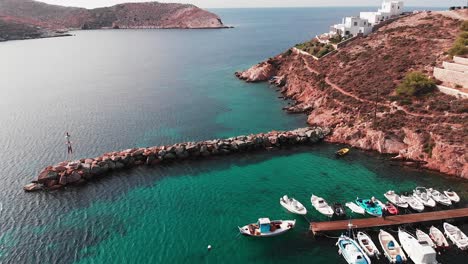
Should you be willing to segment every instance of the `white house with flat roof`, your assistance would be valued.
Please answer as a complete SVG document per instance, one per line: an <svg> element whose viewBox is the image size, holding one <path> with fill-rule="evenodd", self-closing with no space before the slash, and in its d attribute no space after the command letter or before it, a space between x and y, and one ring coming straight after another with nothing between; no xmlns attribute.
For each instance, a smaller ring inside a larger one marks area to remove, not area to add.
<svg viewBox="0 0 468 264"><path fill-rule="evenodd" d="M366 35L372 32L372 26L368 21L367 19L363 19L359 17L346 17L342 19L342 23L341 24L337 24L331 27L330 32L330 33L334 34L338 34L344 37L347 36L356 36L360 34Z"/></svg>
<svg viewBox="0 0 468 264"><path fill-rule="evenodd" d="M380 7L377 12L360 12L360 17L364 19L367 19L370 24L375 25L390 18L401 15L403 13L404 3L403 1L391 0L383 0L381 9Z"/></svg>

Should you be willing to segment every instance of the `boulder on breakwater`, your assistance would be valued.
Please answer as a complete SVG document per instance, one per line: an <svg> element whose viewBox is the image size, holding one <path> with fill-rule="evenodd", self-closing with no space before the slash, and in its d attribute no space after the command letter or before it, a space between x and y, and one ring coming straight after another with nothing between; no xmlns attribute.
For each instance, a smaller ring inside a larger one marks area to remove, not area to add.
<svg viewBox="0 0 468 264"><path fill-rule="evenodd" d="M74 161L65 161L52 166L47 167L40 172L36 180L24 186L24 191L34 191L47 189L52 190L59 189L68 185L74 185L84 183L90 180L98 178L113 171L144 165L156 165L162 162L174 162L178 160L202 158L212 156L228 155L234 153L276 148L295 145L316 143L330 133L330 129L318 127L307 127L289 131L275 131L245 136L240 136L224 139L218 139L199 142L192 142L180 143L168 146L162 146L142 148L134 148L121 151L106 153L100 157L82 159Z"/></svg>

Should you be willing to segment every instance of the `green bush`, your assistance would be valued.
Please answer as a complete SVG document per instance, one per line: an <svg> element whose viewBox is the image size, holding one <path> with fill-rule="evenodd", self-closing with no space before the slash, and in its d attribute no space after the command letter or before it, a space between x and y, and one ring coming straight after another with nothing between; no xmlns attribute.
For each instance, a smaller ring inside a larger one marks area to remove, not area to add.
<svg viewBox="0 0 468 264"><path fill-rule="evenodd" d="M468 20L467 20L463 21L463 22L460 28L462 31L468 31Z"/></svg>
<svg viewBox="0 0 468 264"><path fill-rule="evenodd" d="M466 47L468 44L468 21L464 21L461 26L460 28L462 31L449 51L449 54L453 56L457 55L459 56L468 54L468 48Z"/></svg>
<svg viewBox="0 0 468 264"><path fill-rule="evenodd" d="M436 86L435 82L420 72L414 71L416 72L411 72L406 75L402 83L396 88L396 92L398 95L417 96L429 93L435 90Z"/></svg>

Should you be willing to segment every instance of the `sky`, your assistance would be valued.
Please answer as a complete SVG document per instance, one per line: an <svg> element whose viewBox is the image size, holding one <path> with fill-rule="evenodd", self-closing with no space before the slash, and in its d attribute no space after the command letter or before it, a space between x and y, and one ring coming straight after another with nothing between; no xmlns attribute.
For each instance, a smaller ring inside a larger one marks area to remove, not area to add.
<svg viewBox="0 0 468 264"><path fill-rule="evenodd" d="M159 0L159 2L182 3L190 3L198 6L202 8L223 8L256 7L285 7L328 6L380 6L381 0L168 0ZM92 8L115 5L115 4L127 2L139 2L150 1L148 0L40 0L38 1L54 4L69 6L75 6L88 8ZM405 6L439 7L460 6L467 5L467 0L405 0Z"/></svg>

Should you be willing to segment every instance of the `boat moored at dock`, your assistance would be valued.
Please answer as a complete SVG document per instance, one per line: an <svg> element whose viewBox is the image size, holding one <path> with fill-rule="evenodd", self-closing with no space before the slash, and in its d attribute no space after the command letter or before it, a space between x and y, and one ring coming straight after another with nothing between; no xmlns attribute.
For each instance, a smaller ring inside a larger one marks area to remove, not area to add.
<svg viewBox="0 0 468 264"><path fill-rule="evenodd" d="M433 226L432 225L429 231L429 235L434 242L438 249L439 248L448 248L449 246L449 244L443 233L437 228Z"/></svg>
<svg viewBox="0 0 468 264"><path fill-rule="evenodd" d="M339 249L339 254L341 254L349 264L369 264L372 262L371 261L368 256L364 253L363 249L360 247L356 241L346 236L342 235L338 240L337 245Z"/></svg>
<svg viewBox="0 0 468 264"><path fill-rule="evenodd" d="M284 195L284 196L280 198L280 204L286 209L290 212L296 214L300 215L304 215L307 214L307 210L300 202L293 198L291 198L286 195Z"/></svg>
<svg viewBox="0 0 468 264"><path fill-rule="evenodd" d="M445 191L444 192L444 193L452 202L457 203L460 201L460 198L458 194L454 191L450 189L449 189Z"/></svg>
<svg viewBox="0 0 468 264"><path fill-rule="evenodd" d="M408 208L408 203L405 201L401 199L401 197L392 190L388 190L384 195L385 198L390 202L396 206L402 208Z"/></svg>
<svg viewBox="0 0 468 264"><path fill-rule="evenodd" d="M452 205L452 201L444 194L432 188L430 188L429 187L428 192L433 200L434 199L437 203L447 206L448 206Z"/></svg>
<svg viewBox="0 0 468 264"><path fill-rule="evenodd" d="M446 236L459 248L463 250L464 250L468 249L468 238L459 228L455 226L445 222L443 225Z"/></svg>
<svg viewBox="0 0 468 264"><path fill-rule="evenodd" d="M436 246L434 242L429 235L422 231L423 230L417 229L416 230L416 237L419 242L421 242L429 244L431 247L436 248Z"/></svg>
<svg viewBox="0 0 468 264"><path fill-rule="evenodd" d="M370 215L378 217L382 216L382 208L375 202L374 202L370 199L365 199L357 198L356 200L356 204L363 208L366 212L367 213Z"/></svg>
<svg viewBox="0 0 468 264"><path fill-rule="evenodd" d="M333 209L328 204L323 198L313 195L311 197L311 203L314 208L322 214L328 217L332 217L334 213Z"/></svg>
<svg viewBox="0 0 468 264"><path fill-rule="evenodd" d="M380 252L377 247L372 240L366 233L362 232L358 232L357 235L357 240L360 246L366 254L370 257L372 257L380 255Z"/></svg>
<svg viewBox="0 0 468 264"><path fill-rule="evenodd" d="M381 247L383 248L384 254L386 256L390 263L401 263L406 262L407 259L405 254L403 250L396 239L389 233L381 229L378 236Z"/></svg>
<svg viewBox="0 0 468 264"><path fill-rule="evenodd" d="M353 202L347 202L345 205L354 213L360 214L364 215L365 213L365 212L364 208L363 208L359 206Z"/></svg>
<svg viewBox="0 0 468 264"><path fill-rule="evenodd" d="M284 233L290 230L295 227L296 220L276 220L272 221L268 218L260 218L257 223L249 224L239 228L240 233L244 235L256 237L265 237L276 236Z"/></svg>
<svg viewBox="0 0 468 264"><path fill-rule="evenodd" d="M401 199L408 203L409 207L414 210L418 212L422 212L425 208L423 203L418 200L413 196L409 195L410 196L402 195L401 194Z"/></svg>
<svg viewBox="0 0 468 264"><path fill-rule="evenodd" d="M416 264L438 264L438 261L436 259L437 254L433 247L425 241L418 241L414 236L403 230L399 229L398 233L398 237L401 244L404 250L407 254L410 259Z"/></svg>
<svg viewBox="0 0 468 264"><path fill-rule="evenodd" d="M415 191L414 189L413 192L413 196L420 202L425 206L430 207L434 207L436 206L436 202L433 200L425 187L416 187Z"/></svg>

